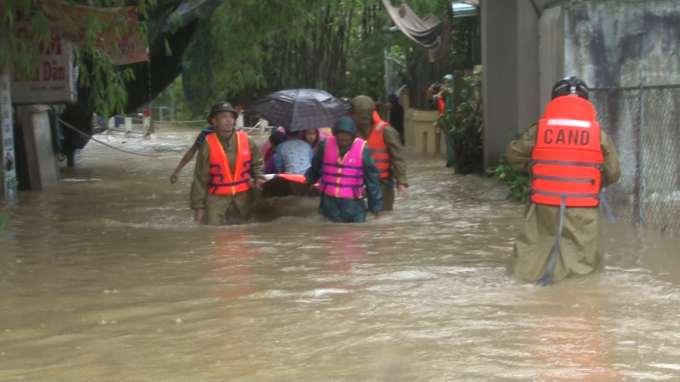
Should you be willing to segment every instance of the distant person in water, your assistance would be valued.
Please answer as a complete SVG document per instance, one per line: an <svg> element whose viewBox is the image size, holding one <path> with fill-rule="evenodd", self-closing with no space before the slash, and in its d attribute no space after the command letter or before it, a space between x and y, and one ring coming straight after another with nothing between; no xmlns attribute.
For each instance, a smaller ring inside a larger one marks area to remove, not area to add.
<svg viewBox="0 0 680 382"><path fill-rule="evenodd" d="M263 169L264 164L259 148L245 132L236 131L234 126L238 113L229 102L219 102L213 106L207 118L216 132L206 135L204 144L200 146L194 172L194 179L192 184L190 207L195 210L195 221L211 225L226 224L234 220L243 220L251 217L253 198L252 189L253 185L260 190L265 179Z"/></svg>

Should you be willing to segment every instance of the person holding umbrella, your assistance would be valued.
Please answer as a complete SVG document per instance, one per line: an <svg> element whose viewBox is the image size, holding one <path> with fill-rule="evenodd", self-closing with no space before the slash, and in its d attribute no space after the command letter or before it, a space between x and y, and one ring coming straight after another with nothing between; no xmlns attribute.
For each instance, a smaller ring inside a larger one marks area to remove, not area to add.
<svg viewBox="0 0 680 382"><path fill-rule="evenodd" d="M319 189L321 193L319 212L329 221L345 223L366 221L367 210L371 212L378 218L383 207L382 193L380 186L380 176L371 152L366 141L357 137L357 126L350 117L340 117L334 124L332 129L333 135L320 142L312 160L312 165L305 174L305 182L311 185L319 182ZM363 196L363 189L365 185L368 206Z"/></svg>
<svg viewBox="0 0 680 382"><path fill-rule="evenodd" d="M375 159L376 164L380 173L381 187L384 205L383 211L392 211L395 197L394 186L395 179L398 192L404 197L408 197L408 182L406 174L406 162L402 154L402 146L399 134L395 129L386 122L381 120L375 111L375 102L368 96L360 95L350 101L351 109L351 116L358 127L360 136L366 139Z"/></svg>
<svg viewBox="0 0 680 382"><path fill-rule="evenodd" d="M218 225L225 224L234 219L248 219L252 214L253 193L251 188L252 184L260 190L265 179L263 170L264 164L260 150L247 133L240 131L235 131L234 126L238 113L229 102L224 101L214 104L207 118L208 122L214 127L215 132L206 136L205 143L200 147L196 161L192 186L190 207L195 210L195 221L211 225Z"/></svg>

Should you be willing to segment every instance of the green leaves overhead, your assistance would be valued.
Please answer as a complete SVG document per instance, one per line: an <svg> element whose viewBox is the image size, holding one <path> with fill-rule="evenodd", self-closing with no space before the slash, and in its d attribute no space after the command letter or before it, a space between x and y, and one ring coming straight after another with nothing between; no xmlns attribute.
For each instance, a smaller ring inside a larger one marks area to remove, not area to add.
<svg viewBox="0 0 680 382"><path fill-rule="evenodd" d="M132 77L132 70L120 70L113 62L111 54L120 54L120 47L113 41L105 43L102 37L108 34L119 37L137 31L146 41L147 37L147 26L139 23L136 31L130 31L123 16L107 19L102 19L102 12L88 11L84 18L84 31L81 41L74 45L76 61L80 72L79 79L80 85L92 87L91 97L96 110L105 117L117 112L122 112L127 101L127 94L124 82ZM32 0L3 0L3 4L0 8L0 17L3 22L2 37L6 44L0 49L0 70L12 64L12 73L22 78L29 78L34 74L40 47L48 45L51 40L50 22L46 16L47 7L53 7L57 4L66 8L59 11L68 12L76 6L76 0L60 1ZM89 0L87 4L95 8L118 7L129 5L125 0ZM157 0L138 0L134 2L141 17L147 17L149 11L155 4ZM16 36L13 32L17 22L29 22L32 36Z"/></svg>
<svg viewBox="0 0 680 382"><path fill-rule="evenodd" d="M351 96L365 94L377 99L386 98L384 50L404 63L410 56L426 55L424 51L400 33L388 33L387 29L394 24L379 0L234 0L223 3L214 13L209 21L210 28L203 28L207 21L202 21L184 57L191 79L190 94L195 94L196 116L203 115L211 103L219 99L227 99L238 105L248 105L267 93L287 88L321 88L337 96ZM181 97L182 80L177 80L160 98L159 102L172 105L179 116L189 116L189 103ZM448 4L447 0L408 0L409 6L421 16L431 13L442 18ZM408 77L405 69L399 74L404 84ZM452 40L462 44L465 36L458 38L454 34ZM462 51L454 46L451 52ZM419 69L418 73L432 72Z"/></svg>

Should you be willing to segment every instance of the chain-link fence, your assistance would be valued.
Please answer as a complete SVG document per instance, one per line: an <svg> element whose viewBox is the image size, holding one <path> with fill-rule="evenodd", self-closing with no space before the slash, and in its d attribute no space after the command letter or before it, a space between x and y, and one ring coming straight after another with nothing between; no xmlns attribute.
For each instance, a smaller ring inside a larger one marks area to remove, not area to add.
<svg viewBox="0 0 680 382"><path fill-rule="evenodd" d="M680 85L673 86L655 86L632 88L592 89L590 98L596 109L598 120L603 128L611 137L618 151L622 172L621 179L607 189L607 198L619 220L668 232L680 233Z"/></svg>

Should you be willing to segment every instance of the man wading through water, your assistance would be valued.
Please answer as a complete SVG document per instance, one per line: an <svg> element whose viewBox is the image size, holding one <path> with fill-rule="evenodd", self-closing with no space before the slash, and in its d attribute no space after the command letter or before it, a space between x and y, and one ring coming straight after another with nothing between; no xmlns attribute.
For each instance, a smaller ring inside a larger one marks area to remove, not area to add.
<svg viewBox="0 0 680 382"><path fill-rule="evenodd" d="M392 211L395 197L394 188L395 184L400 195L408 198L408 181L406 175L406 162L403 157L401 140L398 132L386 122L374 117L375 109L375 102L369 96L361 95L351 100L351 115L358 128L360 137L366 140L371 150L380 174L380 182L383 198L383 211Z"/></svg>
<svg viewBox="0 0 680 382"><path fill-rule="evenodd" d="M522 231L516 240L509 270L518 277L526 281L546 285L551 281L557 281L572 275L581 275L604 270L604 253L598 207L601 203L608 210L601 188L617 182L621 174L617 151L609 136L600 129L593 105L588 101L589 91L585 83L578 77L566 77L555 84L552 91L552 100L545 109L543 117L538 124L533 126L518 140L511 142L507 150L508 162L522 171L528 172L531 181L529 206Z"/></svg>
<svg viewBox="0 0 680 382"><path fill-rule="evenodd" d="M260 190L265 179L263 169L264 165L260 150L245 132L235 131L234 126L238 113L229 102L219 102L213 106L206 120L214 127L215 133L206 135L205 144L201 145L196 162L191 192L191 200L190 207L195 210L195 220L210 225L221 225L233 220L245 220L251 217L253 200L252 183Z"/></svg>

